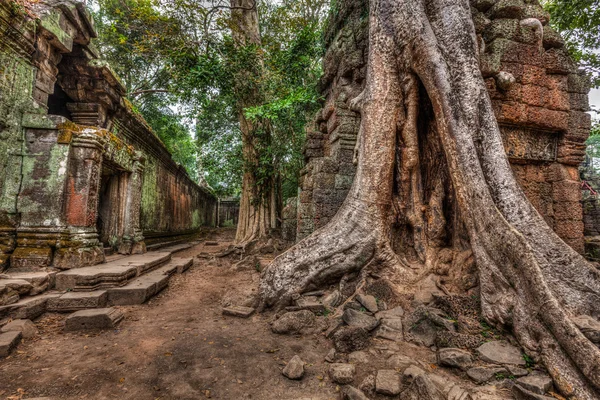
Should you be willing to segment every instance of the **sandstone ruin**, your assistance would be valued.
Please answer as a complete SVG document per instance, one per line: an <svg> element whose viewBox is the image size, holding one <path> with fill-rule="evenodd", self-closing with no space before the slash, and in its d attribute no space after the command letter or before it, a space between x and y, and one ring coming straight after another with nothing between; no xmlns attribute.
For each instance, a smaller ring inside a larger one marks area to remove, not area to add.
<svg viewBox="0 0 600 400"><path fill-rule="evenodd" d="M108 65L100 60L92 41L96 35L93 22L82 2L54 0L32 4L31 14L14 2L0 1L0 66L0 270L19 271L39 270L49 266L62 270L98 264L105 260L105 249L123 254L145 253L147 245L181 238L195 233L203 226L215 226L217 218L217 198L208 190L192 181L182 166L175 164L166 148L128 101L124 88Z"/></svg>

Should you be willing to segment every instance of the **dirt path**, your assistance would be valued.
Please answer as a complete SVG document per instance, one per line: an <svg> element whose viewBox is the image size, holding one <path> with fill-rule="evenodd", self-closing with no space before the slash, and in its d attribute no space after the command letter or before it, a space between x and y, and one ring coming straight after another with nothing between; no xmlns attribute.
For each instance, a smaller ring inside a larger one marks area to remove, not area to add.
<svg viewBox="0 0 600 400"><path fill-rule="evenodd" d="M92 333L64 333L61 328L66 315L47 314L35 322L41 332L36 339L21 344L11 357L0 361L0 399L23 399L48 396L52 399L205 399L337 399L336 386L327 380L327 366L323 360L331 345L321 334L302 337L274 335L269 328L270 315L255 315L248 320L221 316L221 298L230 289L256 287L258 273L254 271L234 271L226 266L215 266L196 258L194 266L187 273L173 277L167 289L144 305L119 308L127 315L117 330ZM307 373L302 381L291 381L282 376L281 369L294 354L299 354L307 364ZM216 251L231 239L231 231L224 231L218 239L222 246L209 248L198 245L176 256L194 256L205 250Z"/></svg>

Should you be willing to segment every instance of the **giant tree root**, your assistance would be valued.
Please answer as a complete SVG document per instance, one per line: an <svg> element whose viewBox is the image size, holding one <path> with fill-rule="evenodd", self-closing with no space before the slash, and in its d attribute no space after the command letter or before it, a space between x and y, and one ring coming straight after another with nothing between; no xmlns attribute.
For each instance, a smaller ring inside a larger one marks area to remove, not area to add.
<svg viewBox="0 0 600 400"><path fill-rule="evenodd" d="M406 98L401 82L407 74L415 74L425 88L433 106L438 136L441 141L462 220L468 232L471 247L478 265L483 315L491 323L511 327L519 341L529 355L544 362L560 391L567 397L585 400L600 399L600 350L584 336L570 318L579 315L600 316L600 273L561 240L545 222L526 198L514 177L503 148L500 132L479 67L476 37L467 0L371 0L370 10L368 71L362 113L358 169L349 197L331 223L274 260L263 277L261 292L266 306L288 303L292 295L339 278L346 273L358 270L377 256L392 266L388 243L397 121ZM417 187L412 179L404 179L406 193ZM397 268L401 274L408 274L403 268Z"/></svg>

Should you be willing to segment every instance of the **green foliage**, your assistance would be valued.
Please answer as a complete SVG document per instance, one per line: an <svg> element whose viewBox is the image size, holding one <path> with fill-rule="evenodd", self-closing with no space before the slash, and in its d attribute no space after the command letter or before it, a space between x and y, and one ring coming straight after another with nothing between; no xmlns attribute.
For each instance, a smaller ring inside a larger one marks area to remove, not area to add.
<svg viewBox="0 0 600 400"><path fill-rule="evenodd" d="M597 0L545 0L543 3L545 9L551 13L551 26L555 28L565 39L569 50L577 62L578 62L589 72L592 77L594 87L600 87L600 2Z"/></svg>
<svg viewBox="0 0 600 400"><path fill-rule="evenodd" d="M300 170L303 165L302 150L305 126L319 106L316 84L321 73L320 59L322 55L321 33L328 0L301 0L258 3L262 45L239 46L231 37L236 28L231 23L230 12L224 4L190 0L92 0L100 36L99 45L103 55L114 67L123 80L133 104L147 120L172 153L175 160L185 166L191 175L201 175L220 197L240 195L243 172L251 169L260 184L270 181L277 182L285 198L296 195ZM253 141L258 156L255 163L244 162L238 116L243 113L257 127Z"/></svg>

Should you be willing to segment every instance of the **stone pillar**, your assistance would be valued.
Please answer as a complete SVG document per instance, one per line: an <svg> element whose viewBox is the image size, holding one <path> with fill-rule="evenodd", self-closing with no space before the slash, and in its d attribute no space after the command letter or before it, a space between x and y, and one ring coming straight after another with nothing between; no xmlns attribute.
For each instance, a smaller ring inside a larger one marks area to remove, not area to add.
<svg viewBox="0 0 600 400"><path fill-rule="evenodd" d="M52 117L30 114L23 118L22 125L25 129L22 156L22 177L17 200L17 207L20 217L19 225L17 229L17 246L10 258L11 270L34 270L52 265L54 249L64 233L66 226L63 203L69 160L71 131L57 128L67 121L61 117Z"/></svg>
<svg viewBox="0 0 600 400"><path fill-rule="evenodd" d="M71 148L70 163L66 187L65 208L65 217L68 229L57 247L53 264L56 268L65 269L76 268L89 265L93 265L104 261L104 253L98 238L96 223L98 211L98 198L100 183L104 144L105 140L90 129L90 132L84 131L73 137Z"/></svg>
<svg viewBox="0 0 600 400"><path fill-rule="evenodd" d="M119 254L138 254L147 252L142 231L140 227L140 216L142 193L142 180L144 168L144 159L140 153L136 152L134 156L135 158L126 193L124 227L124 234L118 250Z"/></svg>

